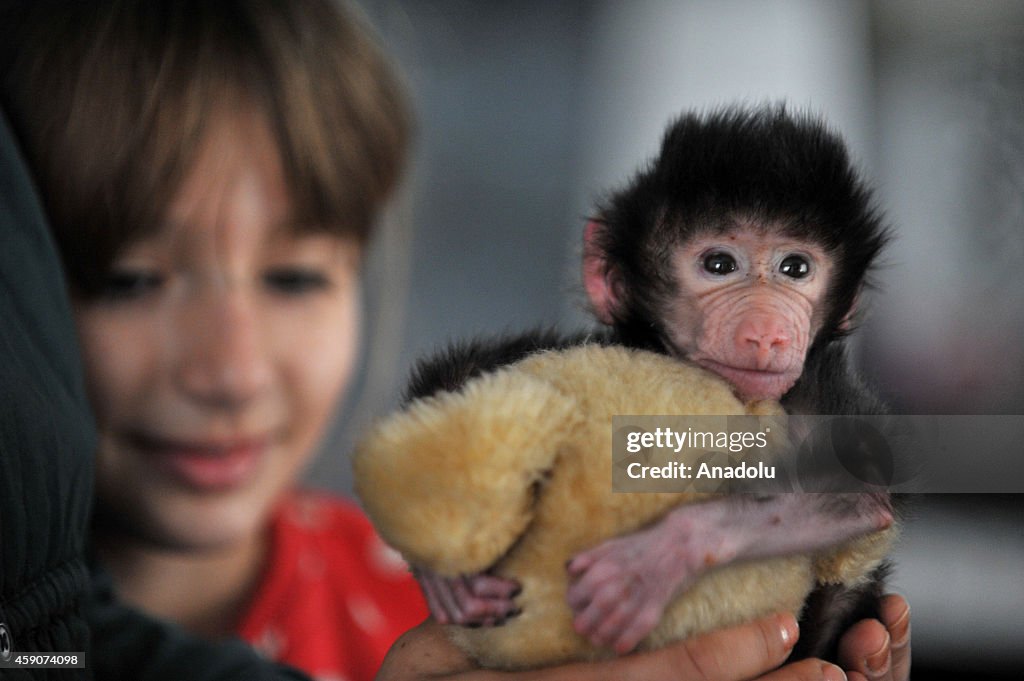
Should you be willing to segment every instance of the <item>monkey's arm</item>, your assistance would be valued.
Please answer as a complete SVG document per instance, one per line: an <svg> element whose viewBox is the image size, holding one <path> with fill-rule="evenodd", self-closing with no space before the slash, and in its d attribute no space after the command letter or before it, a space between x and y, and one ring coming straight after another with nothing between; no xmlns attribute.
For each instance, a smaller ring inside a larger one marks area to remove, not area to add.
<svg viewBox="0 0 1024 681"><path fill-rule="evenodd" d="M657 523L643 531L614 539L576 556L568 566L570 578L575 580L568 592L568 602L576 614L574 622L576 630L597 645L610 646L621 653L630 651L653 629L671 598L713 567L746 560L804 553L818 554L857 538L854 552L862 550L860 537L891 527L893 514L885 495L851 494L783 494L764 497L734 495L674 509ZM819 561L819 580L830 581L844 577L849 566L840 561Z"/></svg>

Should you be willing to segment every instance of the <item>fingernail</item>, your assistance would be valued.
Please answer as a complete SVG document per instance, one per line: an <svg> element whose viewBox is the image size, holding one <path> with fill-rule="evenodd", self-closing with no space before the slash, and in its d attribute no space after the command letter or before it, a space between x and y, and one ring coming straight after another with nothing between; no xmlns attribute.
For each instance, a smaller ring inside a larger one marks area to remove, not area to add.
<svg viewBox="0 0 1024 681"><path fill-rule="evenodd" d="M780 614L777 619L780 635L785 648L790 648L794 646L799 634L798 624L793 616L788 614Z"/></svg>
<svg viewBox="0 0 1024 681"><path fill-rule="evenodd" d="M875 653L866 657L866 667L874 674L879 674L885 671L889 660L890 642L890 638L887 632L885 642L881 648Z"/></svg>
<svg viewBox="0 0 1024 681"><path fill-rule="evenodd" d="M908 606L893 625L891 632L892 638L892 642L891 646L896 648L904 646L908 641L909 637L910 619L910 610Z"/></svg>
<svg viewBox="0 0 1024 681"><path fill-rule="evenodd" d="M823 663L821 667L823 678L827 681L847 681L847 677L844 671L840 667L827 663Z"/></svg>

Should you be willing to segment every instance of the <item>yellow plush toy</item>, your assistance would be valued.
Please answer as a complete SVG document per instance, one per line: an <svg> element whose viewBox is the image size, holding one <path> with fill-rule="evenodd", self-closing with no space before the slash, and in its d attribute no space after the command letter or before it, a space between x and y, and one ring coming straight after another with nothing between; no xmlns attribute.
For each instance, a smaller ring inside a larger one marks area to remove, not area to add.
<svg viewBox="0 0 1024 681"><path fill-rule="evenodd" d="M419 400L379 423L358 445L355 457L356 490L381 535L413 564L450 576L488 571L520 581L522 589L516 600L522 613L499 627L447 627L454 642L483 666L516 669L612 655L576 634L566 599L566 563L572 556L607 539L641 529L679 504L700 500L696 493L612 493L611 416L616 415L678 415L783 414L777 403L741 404L723 380L694 366L661 355L613 346L585 345L567 350L537 353L517 363L469 381L462 390ZM639 647L649 648L786 609L797 614L816 583L852 584L865 577L884 557L892 532L867 536L825 556L798 556L729 565L710 571L670 604L658 625Z"/></svg>

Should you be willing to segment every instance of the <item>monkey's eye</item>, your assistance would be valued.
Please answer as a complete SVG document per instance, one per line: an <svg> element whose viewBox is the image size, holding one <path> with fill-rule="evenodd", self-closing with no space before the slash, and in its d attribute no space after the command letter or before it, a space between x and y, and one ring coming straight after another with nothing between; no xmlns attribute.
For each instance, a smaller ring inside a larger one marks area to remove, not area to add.
<svg viewBox="0 0 1024 681"><path fill-rule="evenodd" d="M709 273L716 275L723 276L731 273L737 270L738 266L736 261L730 254L720 251L716 251L706 255L703 261L703 268Z"/></svg>
<svg viewBox="0 0 1024 681"><path fill-rule="evenodd" d="M807 258L801 255L794 255L785 256L782 261L779 268L780 273L794 279L801 279L807 276L810 272L810 264Z"/></svg>

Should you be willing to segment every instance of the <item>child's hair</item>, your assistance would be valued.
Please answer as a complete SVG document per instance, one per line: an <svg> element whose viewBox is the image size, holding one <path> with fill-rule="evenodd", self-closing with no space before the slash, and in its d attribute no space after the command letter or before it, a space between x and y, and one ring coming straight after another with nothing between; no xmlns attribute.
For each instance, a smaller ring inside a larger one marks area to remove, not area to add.
<svg viewBox="0 0 1024 681"><path fill-rule="evenodd" d="M404 164L409 134L409 117L402 88L366 28L332 0L128 0L60 2L29 0L8 5L0 15L2 102L22 140L29 164L33 169L74 291L82 297L96 296L115 257L127 245L157 229L188 172L214 117L252 109L261 114L275 137L296 212L297 229L322 230L366 240L380 206L394 186Z"/></svg>

